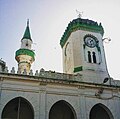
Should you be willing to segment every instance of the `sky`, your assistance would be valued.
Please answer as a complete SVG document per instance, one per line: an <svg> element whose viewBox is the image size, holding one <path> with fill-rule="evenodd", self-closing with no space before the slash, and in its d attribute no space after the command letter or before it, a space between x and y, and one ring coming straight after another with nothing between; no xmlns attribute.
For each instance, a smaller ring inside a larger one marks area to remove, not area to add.
<svg viewBox="0 0 120 119"><path fill-rule="evenodd" d="M32 65L33 71L39 70L43 67L46 71L50 70L58 72L63 72L62 55L62 50L60 44L60 40L69 22L78 17L76 10L83 12L82 17L84 19L88 19L96 21L99 23L101 22L105 32L103 38L109 38L112 40L108 43L104 43L107 65L110 76L115 79L120 79L120 72L119 68L120 64L120 52L119 54L120 48L120 13L119 15L120 7L120 0L0 0L0 57L5 61L10 71L14 66L17 71L17 63L15 59L15 53L20 47L21 43L21 39L23 36L26 26L27 19L31 20L30 21L30 30L33 42L33 46L32 48L35 52L36 56L35 61Z"/></svg>

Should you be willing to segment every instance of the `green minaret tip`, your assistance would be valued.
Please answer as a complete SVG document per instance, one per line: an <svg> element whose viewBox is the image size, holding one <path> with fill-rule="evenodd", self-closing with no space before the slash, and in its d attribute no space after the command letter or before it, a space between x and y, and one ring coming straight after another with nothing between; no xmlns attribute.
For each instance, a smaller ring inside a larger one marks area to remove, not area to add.
<svg viewBox="0 0 120 119"><path fill-rule="evenodd" d="M31 38L29 26L29 18L27 21L27 26L23 36L22 41L24 39L28 39L33 40Z"/></svg>

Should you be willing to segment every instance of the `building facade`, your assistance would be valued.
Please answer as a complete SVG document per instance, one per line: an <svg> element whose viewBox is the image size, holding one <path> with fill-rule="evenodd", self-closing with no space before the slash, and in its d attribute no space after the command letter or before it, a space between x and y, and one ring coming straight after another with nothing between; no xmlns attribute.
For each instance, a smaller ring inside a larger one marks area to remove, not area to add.
<svg viewBox="0 0 120 119"><path fill-rule="evenodd" d="M32 52L31 47L26 46L26 42L31 44L31 40L30 33L28 30L29 26L27 24L27 33L29 37L23 37L22 42L21 49L25 51L21 53L16 53L16 59L18 62L18 71L16 72L13 67L11 71L7 70L6 65L5 68L0 70L0 113L1 119L119 119L120 117L120 81L114 80L109 76L107 69L104 52L103 42L103 38L104 30L101 24L98 25L98 23L87 19L78 18L71 21L65 31L61 39L60 44L62 48L63 56L63 69L64 73L60 73L52 71L46 71L42 69L33 74L32 70L28 69L28 63L31 65L34 60L34 52L32 55L27 52L28 50ZM24 63L19 66L19 62ZM24 36L26 36L26 30ZM0 64L2 68L3 65Z"/></svg>

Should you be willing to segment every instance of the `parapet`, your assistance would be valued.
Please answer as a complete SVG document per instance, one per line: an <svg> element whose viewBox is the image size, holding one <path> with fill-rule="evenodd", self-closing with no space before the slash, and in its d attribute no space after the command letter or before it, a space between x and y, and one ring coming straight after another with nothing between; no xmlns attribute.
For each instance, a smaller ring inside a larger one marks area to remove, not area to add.
<svg viewBox="0 0 120 119"><path fill-rule="evenodd" d="M36 80L42 79L46 79L50 81L50 80L59 81L77 83L91 84L98 85L105 85L109 87L120 87L120 81L118 80L113 80L111 77L109 80L110 83L109 84L107 83L108 84L101 83L97 83L92 81L90 82L89 80L89 82L85 80L84 79L84 75L80 74L81 73L75 74L71 74L61 73L49 70L50 71L46 71L42 68L38 71L37 69L34 74L33 71L34 70L30 70L29 74L28 75L25 69L23 73L22 74L19 70L17 71L16 72L14 67L9 71L7 67L6 66L4 71L0 70L0 74L6 74L14 76L15 74L15 77L18 76L31 77Z"/></svg>
<svg viewBox="0 0 120 119"><path fill-rule="evenodd" d="M19 75L24 76L30 76L34 78L38 77L39 78L55 79L58 80L56 79L60 80L64 80L63 81L67 80L76 81L82 81L82 75L80 74L75 74L77 75L71 74L59 73L54 71L48 70L50 71L45 71L42 67L39 72L37 69L34 74L32 68L29 73L28 75L25 69L23 73L22 74L19 70L17 71L16 72L14 67L11 67L13 68L9 71L7 67L6 66L4 71L0 71L0 74L11 74L15 75L13 74L17 75L21 76Z"/></svg>
<svg viewBox="0 0 120 119"><path fill-rule="evenodd" d="M0 71L4 71L5 69L6 64L1 58L0 60Z"/></svg>

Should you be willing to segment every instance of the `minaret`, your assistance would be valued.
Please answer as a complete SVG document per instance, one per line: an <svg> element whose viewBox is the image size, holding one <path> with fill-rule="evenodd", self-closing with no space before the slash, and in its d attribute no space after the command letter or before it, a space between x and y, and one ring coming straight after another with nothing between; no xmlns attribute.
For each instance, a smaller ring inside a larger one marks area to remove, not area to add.
<svg viewBox="0 0 120 119"><path fill-rule="evenodd" d="M18 69L22 74L24 71L25 69L28 75L29 74L32 62L33 63L35 59L35 54L31 48L33 42L31 38L29 27L29 19L27 22L27 26L22 39L21 40L21 48L20 49L16 51L15 59L17 60L18 64Z"/></svg>
<svg viewBox="0 0 120 119"><path fill-rule="evenodd" d="M100 80L104 80L105 77L108 77L108 73L107 69L105 56L103 42L103 38L104 30L100 22L100 24L92 20L86 19L78 18L73 20L68 24L68 25L60 41L60 44L62 48L63 60L63 69L64 73L76 74L79 73L83 75L85 80L99 80L99 82L103 82Z"/></svg>

